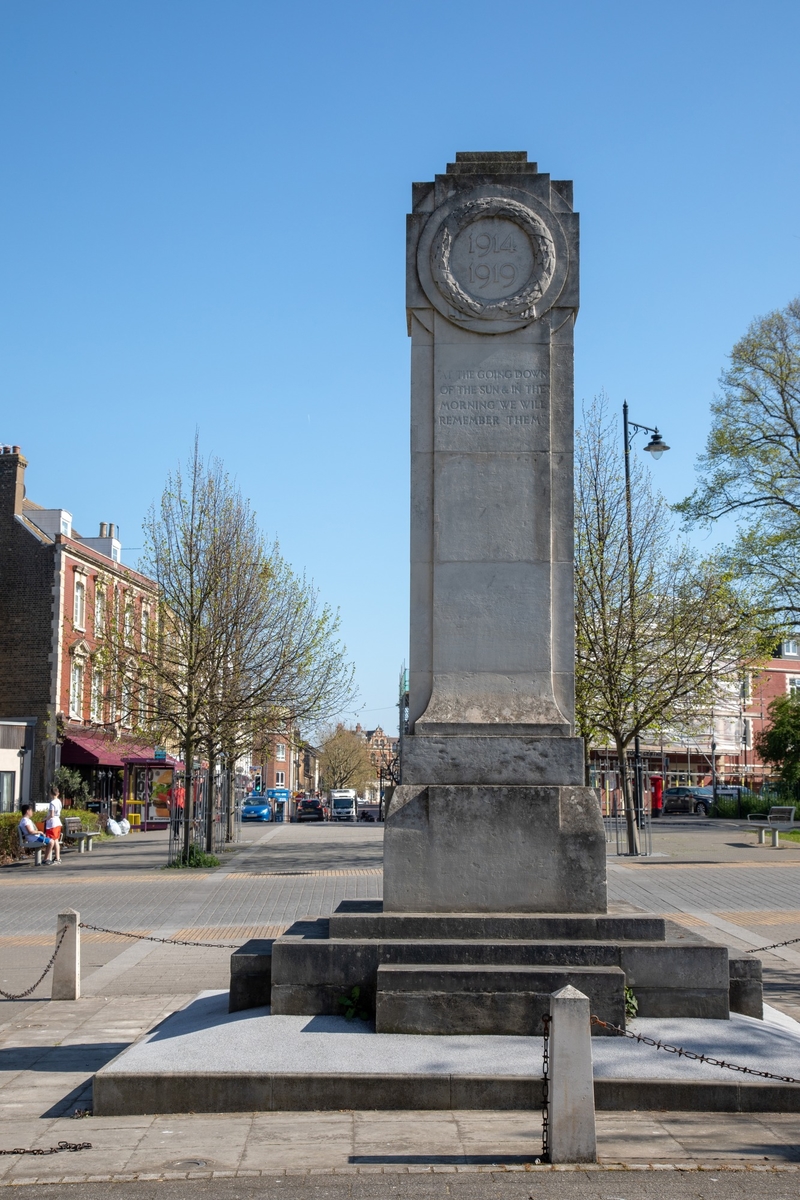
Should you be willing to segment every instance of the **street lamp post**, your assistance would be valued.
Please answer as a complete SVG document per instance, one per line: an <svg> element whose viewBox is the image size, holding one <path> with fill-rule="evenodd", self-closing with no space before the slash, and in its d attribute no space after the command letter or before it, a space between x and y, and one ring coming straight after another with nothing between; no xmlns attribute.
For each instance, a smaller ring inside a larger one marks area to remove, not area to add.
<svg viewBox="0 0 800 1200"><path fill-rule="evenodd" d="M636 651L635 604L635 567L633 534L630 459L633 437L639 432L651 433L650 442L643 448L657 461L669 447L663 441L657 428L648 427L629 420L627 399L623 403L623 423L626 519L630 605L634 656ZM630 813L626 798L625 808L628 837L629 854L636 855L639 851L638 827L641 817L643 803L642 770L639 734L637 730L634 741L634 796L635 814ZM635 662L634 658L634 686L635 690Z"/></svg>

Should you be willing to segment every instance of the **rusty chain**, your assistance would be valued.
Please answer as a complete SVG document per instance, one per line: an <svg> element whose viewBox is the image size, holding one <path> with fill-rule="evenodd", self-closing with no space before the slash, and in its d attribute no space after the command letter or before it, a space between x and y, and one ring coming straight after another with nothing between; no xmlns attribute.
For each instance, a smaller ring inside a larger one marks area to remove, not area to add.
<svg viewBox="0 0 800 1200"><path fill-rule="evenodd" d="M137 940L145 940L164 944L208 948L222 948L239 949L243 943L203 942L153 936L109 929L82 922L79 922L80 928Z"/></svg>
<svg viewBox="0 0 800 1200"><path fill-rule="evenodd" d="M780 948L800 942L800 937L796 937L782 942L756 948L746 950L745 953L750 954L759 953L778 948Z"/></svg>
<svg viewBox="0 0 800 1200"><path fill-rule="evenodd" d="M53 1154L66 1151L73 1152L92 1148L92 1142L72 1143L65 1141L60 1141L55 1147L30 1149L26 1148L0 1149L0 1155L32 1155L39 1156Z"/></svg>
<svg viewBox="0 0 800 1200"><path fill-rule="evenodd" d="M58 953L67 931L67 926L63 926L54 951L49 961L42 974L33 985L24 991L18 994L14 994L8 993L0 989L0 996L7 1000L19 1000L24 999L31 995L47 975L52 968L55 962Z"/></svg>
<svg viewBox="0 0 800 1200"><path fill-rule="evenodd" d="M647 1037L646 1035L627 1030L602 1020L595 1015L591 1015L591 1024L607 1029L638 1042L693 1061L784 1083L793 1084L800 1084L800 1079L787 1076L782 1076L718 1059L705 1054L701 1054Z"/></svg>
<svg viewBox="0 0 800 1200"><path fill-rule="evenodd" d="M541 1158L534 1160L536 1164L549 1162L549 1093L550 1059L549 1048L550 1026L551 1019L549 1014L545 1014L542 1019L543 1029L542 1101L542 1151Z"/></svg>

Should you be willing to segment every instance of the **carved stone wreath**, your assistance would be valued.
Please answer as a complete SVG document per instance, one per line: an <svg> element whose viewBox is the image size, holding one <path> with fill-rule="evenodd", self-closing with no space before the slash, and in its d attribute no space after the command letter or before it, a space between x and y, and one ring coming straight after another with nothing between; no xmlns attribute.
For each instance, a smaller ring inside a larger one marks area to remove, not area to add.
<svg viewBox="0 0 800 1200"><path fill-rule="evenodd" d="M431 245L431 271L439 290L455 308L470 316L487 317L536 318L536 305L553 280L556 264L556 254L554 241L544 222L528 207L514 200L494 197L485 197L470 201L452 213L442 224ZM466 227L478 219L488 217L507 218L522 228L530 240L534 258L534 267L523 288L511 296L489 301L475 296L462 287L451 270L450 259L455 239Z"/></svg>

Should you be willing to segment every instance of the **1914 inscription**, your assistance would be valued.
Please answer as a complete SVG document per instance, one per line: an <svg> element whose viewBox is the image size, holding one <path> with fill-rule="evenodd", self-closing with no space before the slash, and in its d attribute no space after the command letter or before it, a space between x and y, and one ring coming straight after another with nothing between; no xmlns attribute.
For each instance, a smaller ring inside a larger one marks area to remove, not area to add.
<svg viewBox="0 0 800 1200"><path fill-rule="evenodd" d="M498 300L512 295L526 284L534 268L535 258L529 237L519 225L504 217L485 217L469 224L455 238L450 261L451 271L462 287L484 300Z"/></svg>

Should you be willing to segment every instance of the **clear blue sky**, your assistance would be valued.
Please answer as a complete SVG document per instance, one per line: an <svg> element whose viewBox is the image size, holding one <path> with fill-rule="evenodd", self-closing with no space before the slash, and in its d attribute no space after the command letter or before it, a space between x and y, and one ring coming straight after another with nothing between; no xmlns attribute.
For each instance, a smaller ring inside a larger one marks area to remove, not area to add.
<svg viewBox="0 0 800 1200"><path fill-rule="evenodd" d="M314 577L324 598L338 607L361 687L362 723L396 728L396 680L407 651L408 353L404 314L404 225L412 180L431 179L459 149L524 149L556 178L573 178L582 222L583 303L577 329L577 402L605 387L615 407L627 396L634 420L660 426L673 451L658 464L658 478L670 500L688 492L709 424L708 406L727 352L753 316L782 305L800 291L800 110L797 57L800 6L790 0L649 3L419 0L293 4L254 0L5 0L0 8L0 222L3 229L0 441L20 444L30 461L28 494L40 504L70 508L79 531L94 533L100 519L119 522L124 546L139 547L142 515L199 427L203 448L221 456L294 566Z"/></svg>

